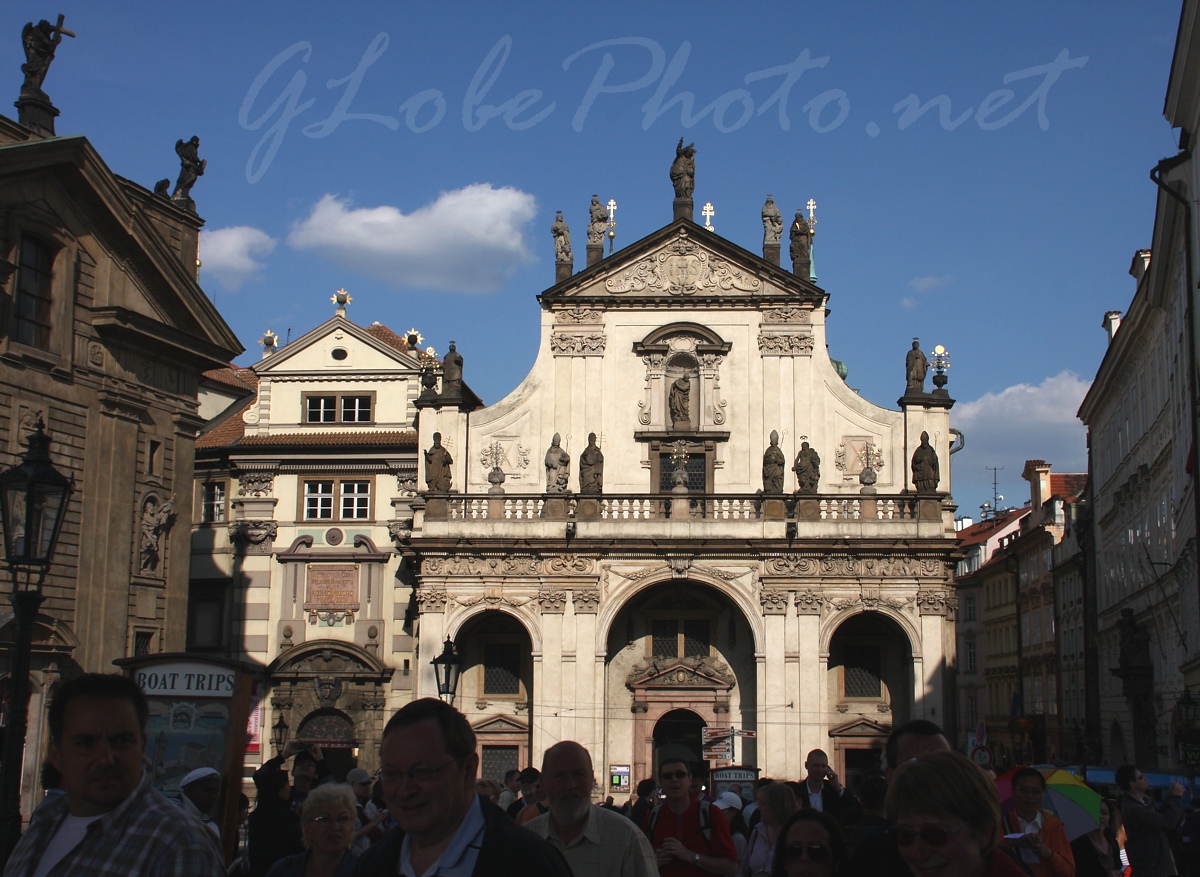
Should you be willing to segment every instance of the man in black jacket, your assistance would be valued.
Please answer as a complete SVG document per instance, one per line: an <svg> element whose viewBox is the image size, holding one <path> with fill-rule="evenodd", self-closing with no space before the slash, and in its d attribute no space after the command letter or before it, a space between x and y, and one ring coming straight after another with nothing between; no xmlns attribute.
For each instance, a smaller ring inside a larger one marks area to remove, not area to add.
<svg viewBox="0 0 1200 877"><path fill-rule="evenodd" d="M409 703L393 716L383 731L380 775L389 812L400 827L362 856L355 873L359 877L393 877L398 873L421 874L445 870L485 877L519 870L523 877L571 877L570 869L558 851L531 832L514 824L498 806L476 794L474 785L479 764L475 736L466 718L452 707L431 697Z"/></svg>

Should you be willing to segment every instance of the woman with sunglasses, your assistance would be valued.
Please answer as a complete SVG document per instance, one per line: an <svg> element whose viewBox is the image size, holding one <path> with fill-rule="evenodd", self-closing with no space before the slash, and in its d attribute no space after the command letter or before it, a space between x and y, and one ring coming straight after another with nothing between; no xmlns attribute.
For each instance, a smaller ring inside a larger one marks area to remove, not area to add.
<svg viewBox="0 0 1200 877"><path fill-rule="evenodd" d="M847 861L847 850L841 827L833 817L823 812L811 809L798 810L783 824L775 851L771 877L838 877Z"/></svg>
<svg viewBox="0 0 1200 877"><path fill-rule="evenodd" d="M977 765L961 753L945 751L923 755L900 766L891 781L886 800L886 813L893 826L888 832L915 877L1029 877L1020 863L998 844L1001 819L998 795L993 782Z"/></svg>
<svg viewBox="0 0 1200 877"><path fill-rule="evenodd" d="M278 861L268 872L267 877L352 877L358 857L349 851L356 823L356 798L350 786L329 784L314 788L304 801L301 818L305 852Z"/></svg>

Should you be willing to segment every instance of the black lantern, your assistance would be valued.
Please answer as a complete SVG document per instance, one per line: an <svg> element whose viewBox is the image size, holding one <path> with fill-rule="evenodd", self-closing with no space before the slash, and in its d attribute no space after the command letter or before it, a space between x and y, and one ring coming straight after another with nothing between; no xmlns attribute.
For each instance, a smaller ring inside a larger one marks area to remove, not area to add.
<svg viewBox="0 0 1200 877"><path fill-rule="evenodd" d="M9 663L10 681L8 711L0 773L0 863L6 862L20 837L21 823L21 779L28 715L30 658L34 625L43 599L41 587L50 567L74 483L54 468L49 455L50 438L45 434L43 418L39 415L27 440L27 451L21 463L0 474L0 523L3 529L5 562L13 577L12 605L15 631Z"/></svg>
<svg viewBox="0 0 1200 877"><path fill-rule="evenodd" d="M438 694L441 699L452 705L456 692L462 664L461 657L456 653L453 642L448 637L445 641L442 653L431 661L436 675Z"/></svg>
<svg viewBox="0 0 1200 877"><path fill-rule="evenodd" d="M49 452L50 439L45 433L43 419L39 416L28 439L28 449L22 462L0 475L0 517L2 521L6 562L10 569L39 570L43 577L50 564L73 487L72 481L57 471L51 463Z"/></svg>
<svg viewBox="0 0 1200 877"><path fill-rule="evenodd" d="M276 721L272 726L271 730L272 734L272 741L277 752L282 752L287 742L289 727L285 720L281 711Z"/></svg>

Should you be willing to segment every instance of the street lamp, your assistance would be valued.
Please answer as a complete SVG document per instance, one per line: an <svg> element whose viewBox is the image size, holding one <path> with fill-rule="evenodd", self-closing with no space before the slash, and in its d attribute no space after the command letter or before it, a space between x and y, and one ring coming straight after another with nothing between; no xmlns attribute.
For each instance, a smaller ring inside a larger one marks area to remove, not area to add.
<svg viewBox="0 0 1200 877"><path fill-rule="evenodd" d="M453 705L462 664L461 658L456 652L453 642L447 636L442 653L431 661L435 672L439 697L447 703Z"/></svg>
<svg viewBox="0 0 1200 877"><path fill-rule="evenodd" d="M12 604L15 627L11 657L8 714L0 773L0 860L7 861L20 836L21 821L20 794L23 757L27 727L30 658L34 622L43 599L41 588L51 563L73 488L73 481L56 470L51 462L44 421L39 415L27 440L27 451L21 463L0 474L0 523L3 529L5 560L13 580Z"/></svg>
<svg viewBox="0 0 1200 877"><path fill-rule="evenodd" d="M286 745L288 736L289 726L286 722L282 712L281 711L276 721L272 726L271 730L272 734L272 741L276 750L277 754L282 752Z"/></svg>

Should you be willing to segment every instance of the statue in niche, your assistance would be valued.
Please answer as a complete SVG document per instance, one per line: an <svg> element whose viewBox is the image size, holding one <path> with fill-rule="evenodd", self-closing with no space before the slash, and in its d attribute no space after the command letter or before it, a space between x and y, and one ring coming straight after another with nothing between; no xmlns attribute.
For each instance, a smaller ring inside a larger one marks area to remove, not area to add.
<svg viewBox="0 0 1200 877"><path fill-rule="evenodd" d="M676 149L676 157L670 168L670 177L674 190L676 198L690 199L694 191L695 159L695 148L694 143L684 146L684 141L681 136Z"/></svg>
<svg viewBox="0 0 1200 877"><path fill-rule="evenodd" d="M936 452L930 444L928 433L923 431L920 438L921 443L913 455L911 465L913 482L916 487L918 493L935 493L940 479L940 467Z"/></svg>
<svg viewBox="0 0 1200 877"><path fill-rule="evenodd" d="M190 191L200 176L204 174L207 162L199 158L198 151L200 140L198 136L194 136L187 141L178 140L175 146L175 150L180 159L181 169L174 191L171 196L173 201L190 201Z"/></svg>
<svg viewBox="0 0 1200 877"><path fill-rule="evenodd" d="M608 224L608 214L606 209L594 193L589 209L588 241L590 245L603 245L603 237Z"/></svg>
<svg viewBox="0 0 1200 877"><path fill-rule="evenodd" d="M74 37L74 33L63 28L64 16L59 14L57 25L52 25L46 20L41 20L36 26L31 22L26 23L22 31L22 42L27 62L20 67L26 78L21 89L22 94L42 94L42 86L49 67L55 57L56 50L64 34Z"/></svg>
<svg viewBox="0 0 1200 877"><path fill-rule="evenodd" d="M555 433L552 438L552 442L546 453L545 458L547 493L565 493L569 492L570 456L560 445L560 433Z"/></svg>
<svg viewBox="0 0 1200 877"><path fill-rule="evenodd" d="M163 533L168 529L172 519L173 499L160 505L157 496L150 495L146 500L143 506L140 525L141 529L140 542L140 572L151 573L157 571L161 555L161 548L160 544Z"/></svg>
<svg viewBox="0 0 1200 877"><path fill-rule="evenodd" d="M928 368L928 360L920 349L919 340L914 339L912 346L906 357L906 377L907 383L906 392L915 392L920 393L924 392L923 384Z"/></svg>
<svg viewBox="0 0 1200 877"><path fill-rule="evenodd" d="M1121 617L1117 624L1119 640L1118 669L1126 672L1139 670L1149 672L1153 669L1150 653L1150 634L1140 628L1134 617L1134 609L1124 607L1121 611Z"/></svg>
<svg viewBox="0 0 1200 877"><path fill-rule="evenodd" d="M555 220L551 227L551 231L554 239L555 249L555 258L557 262L573 262L573 256L569 228L563 217L562 211L557 211Z"/></svg>
<svg viewBox="0 0 1200 877"><path fill-rule="evenodd" d="M581 454L579 460L579 481L581 494L601 494L603 486L603 470L604 460L603 455L596 443L596 435L593 431L588 437L588 445Z"/></svg>
<svg viewBox="0 0 1200 877"><path fill-rule="evenodd" d="M455 341L450 341L447 352L444 357L442 365L442 385L441 398L460 398L462 394L462 381L463 357L457 352Z"/></svg>
<svg viewBox="0 0 1200 877"><path fill-rule="evenodd" d="M762 210L762 218L764 230L764 244L779 244L782 232L782 215L776 206L772 196L768 195Z"/></svg>
<svg viewBox="0 0 1200 877"><path fill-rule="evenodd" d="M677 428L681 426L686 428L691 426L690 405L691 382L687 375L682 375L671 384L668 400L668 407L673 426Z"/></svg>
<svg viewBox="0 0 1200 877"><path fill-rule="evenodd" d="M433 437L433 445L424 452L426 467L426 480L430 493L447 493L450 489L452 476L451 471L452 460L451 456L441 443L442 437L440 432L434 432Z"/></svg>
<svg viewBox="0 0 1200 877"><path fill-rule="evenodd" d="M762 466L763 492L767 494L783 494L786 459L778 444L779 436L777 431L773 430L770 434L770 444L764 453Z"/></svg>
<svg viewBox="0 0 1200 877"><path fill-rule="evenodd" d="M794 220L790 230L790 256L795 266L809 262L810 255L811 229L802 209L796 211Z"/></svg>
<svg viewBox="0 0 1200 877"><path fill-rule="evenodd" d="M812 494L817 492L820 476L820 458L818 452L811 448L808 442L804 441L794 463L793 469L797 477L797 493Z"/></svg>

